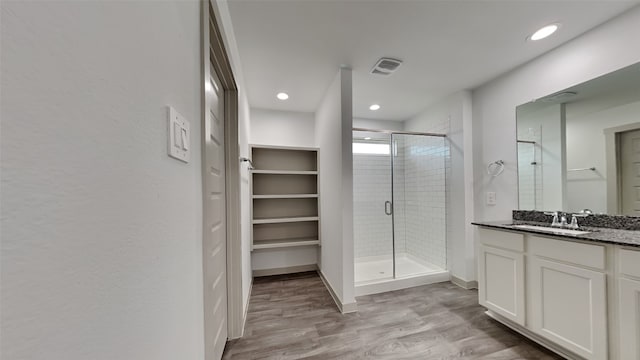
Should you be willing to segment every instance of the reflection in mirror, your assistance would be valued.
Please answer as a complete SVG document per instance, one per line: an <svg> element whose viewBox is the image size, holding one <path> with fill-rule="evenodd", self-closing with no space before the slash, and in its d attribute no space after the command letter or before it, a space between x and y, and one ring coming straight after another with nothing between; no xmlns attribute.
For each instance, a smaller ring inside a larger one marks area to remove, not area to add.
<svg viewBox="0 0 640 360"><path fill-rule="evenodd" d="M601 213L640 216L640 63L639 63L522 105L516 107L517 127L519 205L520 210L540 210L578 212L588 209L596 213Z"/></svg>

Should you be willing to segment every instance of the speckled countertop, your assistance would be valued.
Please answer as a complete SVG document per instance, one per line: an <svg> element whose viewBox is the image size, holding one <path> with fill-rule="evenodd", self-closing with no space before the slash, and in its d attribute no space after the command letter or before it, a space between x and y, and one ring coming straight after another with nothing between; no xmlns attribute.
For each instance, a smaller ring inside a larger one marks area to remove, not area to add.
<svg viewBox="0 0 640 360"><path fill-rule="evenodd" d="M539 231L530 229L522 229L513 226L516 225L533 225L549 227L549 223L534 222L530 221L508 220L503 221L472 222L473 225L485 227L539 235L546 235L571 240L582 240L622 245L626 245L640 247L640 231L636 230L624 230L608 228L594 227L581 227L580 230L593 232L581 235L570 235L552 232L544 230Z"/></svg>

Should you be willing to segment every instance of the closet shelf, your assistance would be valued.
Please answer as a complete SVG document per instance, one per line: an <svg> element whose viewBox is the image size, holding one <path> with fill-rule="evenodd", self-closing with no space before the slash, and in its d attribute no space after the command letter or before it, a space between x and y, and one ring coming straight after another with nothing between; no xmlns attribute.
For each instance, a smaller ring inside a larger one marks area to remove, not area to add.
<svg viewBox="0 0 640 360"><path fill-rule="evenodd" d="M251 190L251 251L255 251L261 255L269 255L264 252L284 252L281 256L294 249L301 249L315 251L313 247L320 247L319 188L318 148L304 148L251 145L251 157L256 169L252 170L249 182ZM281 257L271 258L268 262L272 268L279 269L287 265Z"/></svg>
<svg viewBox="0 0 640 360"><path fill-rule="evenodd" d="M301 238L297 239L283 239L261 240L254 240L253 249L264 249L283 248L287 247L310 246L319 245L319 240L316 238Z"/></svg>
<svg viewBox="0 0 640 360"><path fill-rule="evenodd" d="M293 170L252 170L252 173L257 174L262 174L283 175L317 175L319 171L313 171Z"/></svg>
<svg viewBox="0 0 640 360"><path fill-rule="evenodd" d="M284 223L297 222L314 221L318 221L320 217L316 216L311 216L307 217L291 217L273 218L253 219L252 224L263 224Z"/></svg>
<svg viewBox="0 0 640 360"><path fill-rule="evenodd" d="M252 195L253 199L292 199L313 198L317 198L319 194L272 194L270 195Z"/></svg>

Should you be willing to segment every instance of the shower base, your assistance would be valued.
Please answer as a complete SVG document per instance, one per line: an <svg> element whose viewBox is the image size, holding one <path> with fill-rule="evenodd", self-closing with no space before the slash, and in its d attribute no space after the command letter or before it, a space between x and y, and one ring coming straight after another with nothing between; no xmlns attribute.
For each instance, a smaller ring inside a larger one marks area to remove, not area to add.
<svg viewBox="0 0 640 360"><path fill-rule="evenodd" d="M358 296L379 293L417 286L430 284L439 282L450 281L450 276L449 272L437 266L416 258L408 254L398 254L396 257L396 279L393 278L393 262L391 256L386 256L364 257L355 259L355 295Z"/></svg>

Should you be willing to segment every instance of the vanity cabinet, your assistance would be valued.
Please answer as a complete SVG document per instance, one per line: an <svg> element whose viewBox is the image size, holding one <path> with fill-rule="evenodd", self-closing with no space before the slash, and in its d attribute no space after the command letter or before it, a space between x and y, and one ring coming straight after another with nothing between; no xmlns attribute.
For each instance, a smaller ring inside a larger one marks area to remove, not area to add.
<svg viewBox="0 0 640 360"><path fill-rule="evenodd" d="M619 320L618 326L620 359L640 359L640 251L620 248L618 252L619 265L618 286L618 298Z"/></svg>
<svg viewBox="0 0 640 360"><path fill-rule="evenodd" d="M478 285L479 303L488 309L488 315L517 331L570 359L609 360L640 360L640 253L640 249L620 250L621 246L583 241L574 241L528 233L478 228Z"/></svg>
<svg viewBox="0 0 640 360"><path fill-rule="evenodd" d="M529 249L528 266L528 302L530 306L530 328L537 334L587 359L607 360L608 356L607 343L607 315L605 261L605 250L604 246L569 242L534 236L530 236L528 240Z"/></svg>
<svg viewBox="0 0 640 360"><path fill-rule="evenodd" d="M478 260L480 270L478 274L479 288L479 303L485 307L520 325L525 325L525 282L524 271L525 267L524 256L524 238L522 234L495 231L480 229L481 237Z"/></svg>

